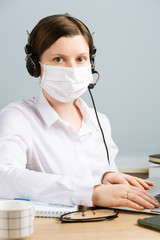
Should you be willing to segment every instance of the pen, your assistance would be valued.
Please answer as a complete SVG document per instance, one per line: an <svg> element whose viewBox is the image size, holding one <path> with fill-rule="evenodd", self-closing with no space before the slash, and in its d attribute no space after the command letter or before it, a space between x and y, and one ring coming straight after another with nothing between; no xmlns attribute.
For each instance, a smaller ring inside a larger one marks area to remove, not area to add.
<svg viewBox="0 0 160 240"><path fill-rule="evenodd" d="M30 201L30 199L19 198L15 198L12 200L19 200Z"/></svg>

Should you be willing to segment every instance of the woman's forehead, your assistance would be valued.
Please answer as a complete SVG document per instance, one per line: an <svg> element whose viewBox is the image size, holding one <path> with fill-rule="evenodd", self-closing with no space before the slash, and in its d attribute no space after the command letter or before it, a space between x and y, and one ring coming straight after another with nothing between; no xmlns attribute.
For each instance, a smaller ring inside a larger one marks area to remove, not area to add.
<svg viewBox="0 0 160 240"><path fill-rule="evenodd" d="M44 53L49 54L62 54L67 55L73 53L77 54L80 53L89 53L89 46L87 41L83 35L76 35L74 36L62 37L60 38L47 49Z"/></svg>

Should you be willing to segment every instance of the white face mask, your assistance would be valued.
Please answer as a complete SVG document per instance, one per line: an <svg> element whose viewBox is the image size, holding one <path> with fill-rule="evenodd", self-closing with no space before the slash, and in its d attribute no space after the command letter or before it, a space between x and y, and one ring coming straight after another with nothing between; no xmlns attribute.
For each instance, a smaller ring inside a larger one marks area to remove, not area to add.
<svg viewBox="0 0 160 240"><path fill-rule="evenodd" d="M90 83L93 83L93 76L91 70L91 65L84 67L75 68L54 66L48 65L43 64L44 72L41 80L40 85L50 96L59 101L65 103L70 102L81 96L84 92L86 92L87 88Z"/></svg>

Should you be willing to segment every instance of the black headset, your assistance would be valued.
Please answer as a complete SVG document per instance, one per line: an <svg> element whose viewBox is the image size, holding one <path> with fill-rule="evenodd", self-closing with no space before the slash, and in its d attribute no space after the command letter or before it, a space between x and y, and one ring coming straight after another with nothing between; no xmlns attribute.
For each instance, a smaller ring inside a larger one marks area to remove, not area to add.
<svg viewBox="0 0 160 240"><path fill-rule="evenodd" d="M32 50L31 44L32 40L42 25L51 21L54 19L55 19L62 16L67 16L68 18L71 17L69 14L56 14L58 15L53 15L45 18L40 21L31 32L30 35L27 30L28 36L28 42L25 47L25 51L26 55L27 55L25 61L26 59L26 67L30 75L34 77L39 77L40 75L40 65L39 60L35 53ZM93 75L94 73L98 74L98 73L95 69L95 57L96 49L94 46L92 51L93 53L94 54L90 55L90 59L92 71ZM90 32L86 25L84 23L79 20L85 27L89 32ZM94 86L94 84L90 84L93 85L89 87L93 88Z"/></svg>

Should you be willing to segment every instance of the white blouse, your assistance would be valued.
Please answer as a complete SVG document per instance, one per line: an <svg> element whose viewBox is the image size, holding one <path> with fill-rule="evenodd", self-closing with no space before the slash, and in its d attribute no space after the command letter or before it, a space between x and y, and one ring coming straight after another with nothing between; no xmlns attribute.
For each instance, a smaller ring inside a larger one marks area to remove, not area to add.
<svg viewBox="0 0 160 240"><path fill-rule="evenodd" d="M77 205L82 204L92 206L92 194L94 185L101 183L101 179L104 172L117 170L114 160L118 150L111 137L111 131L110 124L105 115L98 113L101 124L109 151L110 159L110 166L108 163L107 156L100 130L95 115L94 110L88 107L81 99L77 99L76 103L82 113L83 119L82 125L78 133L74 130L70 124L61 120L58 115L50 105L41 91L38 96L30 100L24 100L9 104L0 113L0 180L1 184L0 191L0 198L7 198L11 199L16 197L25 198L29 198L30 200L46 202L55 204L72 205Z"/></svg>

